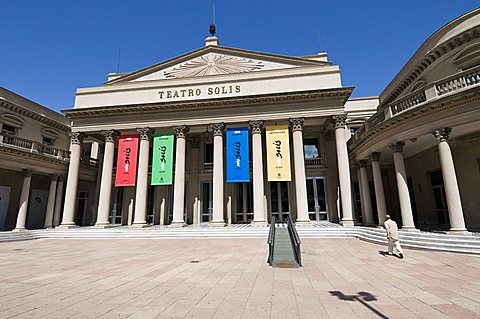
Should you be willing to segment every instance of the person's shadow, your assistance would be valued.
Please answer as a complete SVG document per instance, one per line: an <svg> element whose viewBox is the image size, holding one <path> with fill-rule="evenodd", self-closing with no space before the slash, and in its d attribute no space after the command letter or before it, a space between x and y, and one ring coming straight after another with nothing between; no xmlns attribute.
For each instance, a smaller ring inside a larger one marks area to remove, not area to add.
<svg viewBox="0 0 480 319"><path fill-rule="evenodd" d="M389 256L393 256L399 258L397 259L401 259L402 258L398 255L394 253L391 255L388 254L388 251L379 251L378 253L383 256L385 257Z"/></svg>
<svg viewBox="0 0 480 319"><path fill-rule="evenodd" d="M340 299L340 300L351 301L356 301L361 303L379 317L383 319L388 319L388 317L377 309L371 305L368 304L368 302L376 301L377 299L375 296L368 292L359 292L355 295L345 295L343 292L339 291L329 291L331 295L336 297Z"/></svg>

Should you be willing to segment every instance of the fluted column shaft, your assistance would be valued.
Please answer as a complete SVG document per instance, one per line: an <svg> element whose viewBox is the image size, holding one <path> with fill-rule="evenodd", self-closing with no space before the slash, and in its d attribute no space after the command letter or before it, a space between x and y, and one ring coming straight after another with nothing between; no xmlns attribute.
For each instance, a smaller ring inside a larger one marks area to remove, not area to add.
<svg viewBox="0 0 480 319"><path fill-rule="evenodd" d="M49 194L48 196L46 212L44 224L44 228L51 228L53 223L53 219L55 204L55 202L57 186L58 175L54 174L51 177L50 181Z"/></svg>
<svg viewBox="0 0 480 319"><path fill-rule="evenodd" d="M389 146L393 150L394 164L396 173L396 177L402 220L402 229L407 230L415 230L411 205L410 197L408 188L407 179L403 155L402 151L405 144L404 142L398 142Z"/></svg>
<svg viewBox="0 0 480 319"><path fill-rule="evenodd" d="M380 162L379 164L380 153L376 152L371 154L372 171L374 182L376 203L378 215L379 226L382 226L386 218L384 217L387 215L385 197L382 177L381 173Z"/></svg>
<svg viewBox="0 0 480 319"><path fill-rule="evenodd" d="M20 203L17 218L16 226L14 230L17 231L25 230L25 227L28 209L30 190L32 171L30 170L24 169L23 172L24 175L20 199Z"/></svg>
<svg viewBox="0 0 480 319"><path fill-rule="evenodd" d="M176 137L176 155L175 168L174 191L173 217L172 224L180 226L185 224L184 218L184 214L185 180L185 167L186 145L186 134L189 130L188 126L174 126L174 130Z"/></svg>
<svg viewBox="0 0 480 319"><path fill-rule="evenodd" d="M433 132L434 136L438 139L438 147L441 166L448 209L450 224L451 228L450 229L451 232L466 232L465 222L464 221L463 210L455 170L455 168L451 151L448 141L449 135L452 129L447 127L446 128L440 129Z"/></svg>
<svg viewBox="0 0 480 319"><path fill-rule="evenodd" d="M98 208L97 215L97 220L95 226L100 227L105 227L110 225L109 220L110 204L112 185L112 179L113 173L115 141L118 134L115 130L107 130L102 132L105 138L105 145L103 161L101 181L100 184L100 192Z"/></svg>
<svg viewBox="0 0 480 319"><path fill-rule="evenodd" d="M140 128L136 130L140 136L139 155L135 202L134 222L133 222L132 226L137 227L142 227L146 226L147 203L148 189L148 174L149 152L150 141L152 132L151 128ZM105 149L105 153L107 152Z"/></svg>
<svg viewBox="0 0 480 319"><path fill-rule="evenodd" d="M370 226L374 225L374 223L370 193L368 178L366 165L366 161L362 160L361 162L360 160L360 174L361 178L362 198L364 205L364 219L365 225Z"/></svg>
<svg viewBox="0 0 480 319"><path fill-rule="evenodd" d="M266 216L264 200L264 185L263 162L262 139L261 131L263 126L263 121L252 121L249 123L252 134L252 153L255 156L252 156L253 176L253 204L254 216L253 223L257 225L261 225L266 224Z"/></svg>
<svg viewBox="0 0 480 319"><path fill-rule="evenodd" d="M333 118L335 122L335 136L337 156L338 170L342 211L342 224L346 226L353 226L352 201L351 189L350 174L350 168L348 156L348 152L346 142L345 128L346 126L346 116L334 116Z"/></svg>
<svg viewBox="0 0 480 319"><path fill-rule="evenodd" d="M224 215L224 207L223 203L224 199L224 187L223 156L223 135L225 127L224 123L216 123L210 125L213 130L214 153L213 174L213 209L212 224L225 224Z"/></svg>
<svg viewBox="0 0 480 319"><path fill-rule="evenodd" d="M71 135L70 158L66 189L65 196L65 201L62 222L61 227L71 227L75 226L75 219L76 205L78 182L79 171L80 165L81 149L81 145L84 137L82 133L78 132L72 132Z"/></svg>
<svg viewBox="0 0 480 319"><path fill-rule="evenodd" d="M306 185L305 162L304 157L303 136L302 132L304 120L303 118L296 118L294 119L290 119L290 126L292 127L293 135L294 166L295 170L295 186L297 206L297 218L296 223L311 223L308 215L308 211L307 192Z"/></svg>

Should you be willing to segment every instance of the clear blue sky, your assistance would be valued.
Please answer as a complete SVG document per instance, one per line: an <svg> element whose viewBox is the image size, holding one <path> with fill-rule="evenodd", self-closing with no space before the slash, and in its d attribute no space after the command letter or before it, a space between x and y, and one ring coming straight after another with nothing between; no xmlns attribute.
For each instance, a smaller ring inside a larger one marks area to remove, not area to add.
<svg viewBox="0 0 480 319"><path fill-rule="evenodd" d="M130 72L165 60L203 46L211 18L212 0L177 0L137 1L103 0L92 1L49 0L35 1L2 1L0 15L0 85L55 110L73 108L75 90L80 87L99 86L105 81L108 73L117 71L117 49L121 50L120 72ZM356 86L353 96L365 96L378 95L422 43L436 30L453 19L479 6L479 0L369 0L363 1L275 0L216 0L216 24L220 44L225 46L292 56L310 55L318 52L317 30L320 30L320 49L328 52L330 60L341 67L343 84Z"/></svg>

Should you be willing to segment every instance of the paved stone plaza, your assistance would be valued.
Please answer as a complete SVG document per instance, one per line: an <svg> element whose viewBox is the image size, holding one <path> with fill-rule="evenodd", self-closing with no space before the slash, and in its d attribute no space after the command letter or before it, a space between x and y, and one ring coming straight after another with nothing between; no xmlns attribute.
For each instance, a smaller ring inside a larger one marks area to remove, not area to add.
<svg viewBox="0 0 480 319"><path fill-rule="evenodd" d="M43 239L27 241L0 243L0 318L256 318L480 318L480 257L412 250L405 250L406 258L402 260L395 257L380 255L385 247L352 239L304 239L302 248L304 268L295 269L270 268L266 263L267 244L265 239L94 240L78 240Z"/></svg>

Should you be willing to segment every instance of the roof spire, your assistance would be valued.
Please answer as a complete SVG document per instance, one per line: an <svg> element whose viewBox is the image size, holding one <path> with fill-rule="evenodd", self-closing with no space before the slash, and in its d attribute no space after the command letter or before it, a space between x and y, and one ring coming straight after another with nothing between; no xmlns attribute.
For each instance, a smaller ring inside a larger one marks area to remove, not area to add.
<svg viewBox="0 0 480 319"><path fill-rule="evenodd" d="M215 17L215 0L212 0L212 21L209 27L209 30L210 36L205 39L205 45L208 46L214 45L218 45L218 38L214 35L216 34Z"/></svg>

